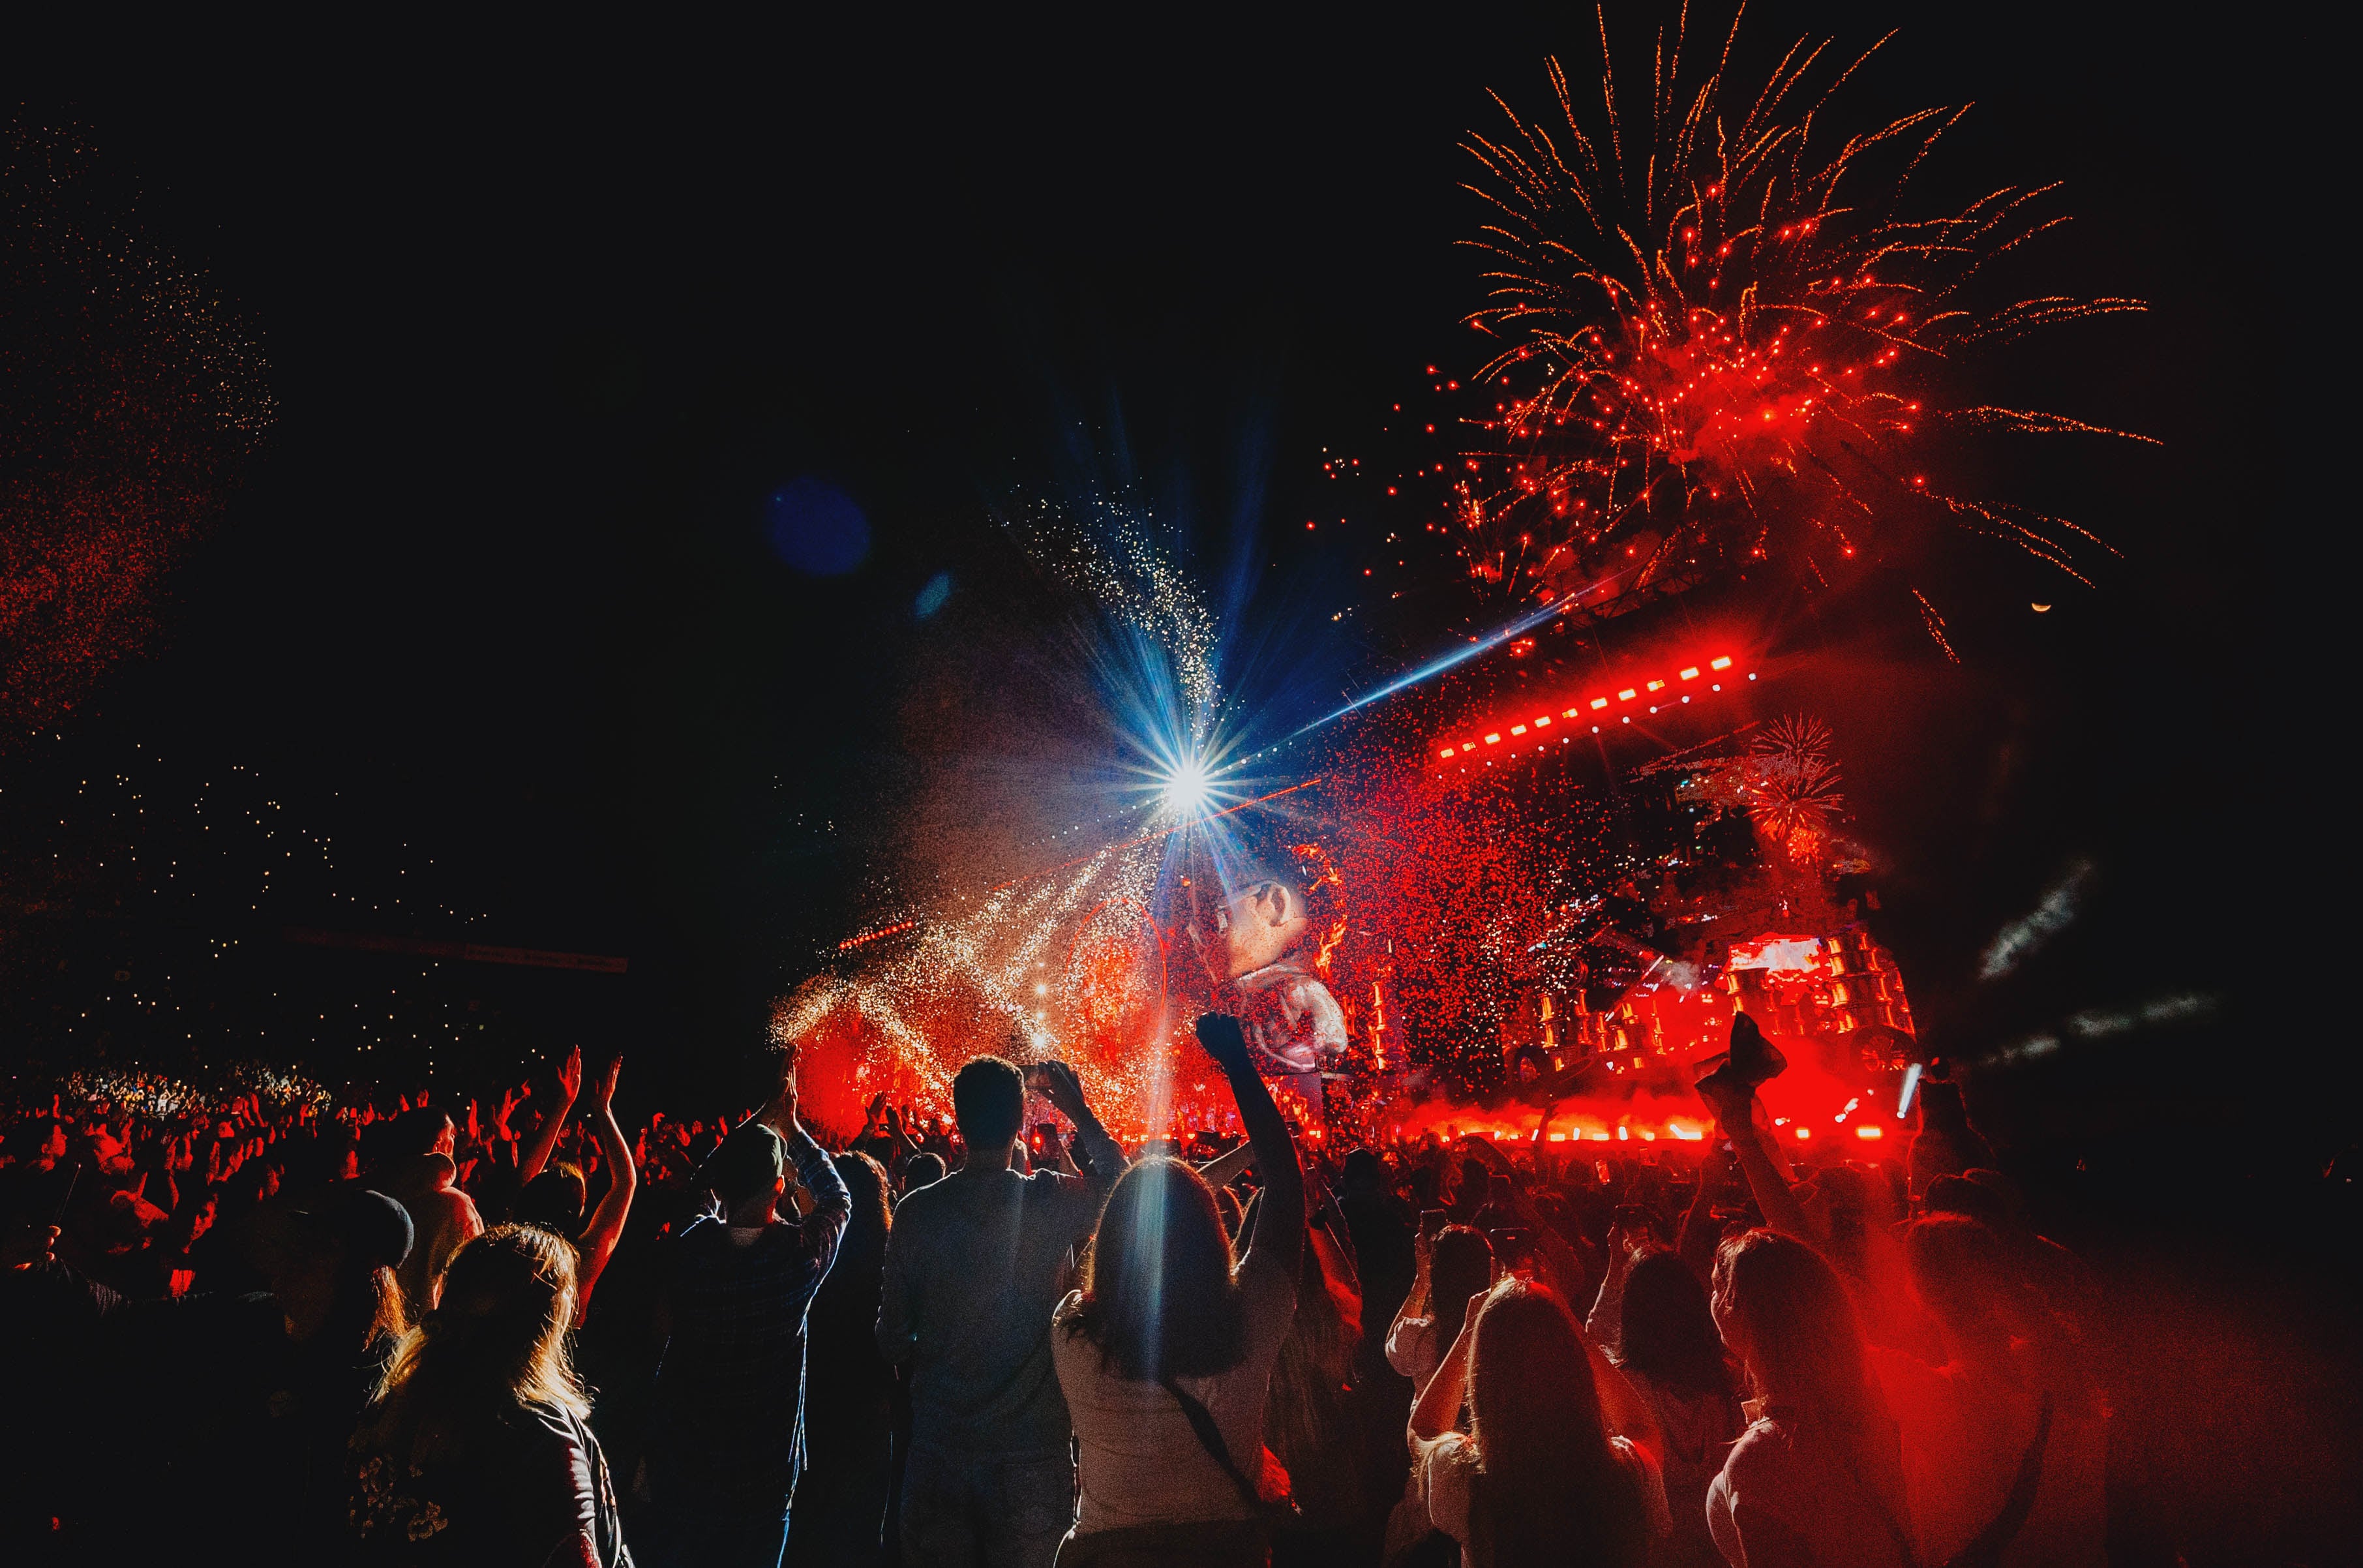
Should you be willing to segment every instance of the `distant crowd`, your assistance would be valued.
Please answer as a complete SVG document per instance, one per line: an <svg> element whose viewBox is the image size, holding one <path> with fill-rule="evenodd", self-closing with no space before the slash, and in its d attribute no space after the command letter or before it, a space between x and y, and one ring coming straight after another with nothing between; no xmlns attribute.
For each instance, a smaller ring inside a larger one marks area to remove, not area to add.
<svg viewBox="0 0 2363 1568"><path fill-rule="evenodd" d="M1744 1083L1703 1085L1713 1139L1644 1146L1437 1139L1331 1150L1282 1116L1233 1019L1209 1015L1197 1033L1231 1090L1242 1135L1121 1148L1064 1064L978 1056L956 1075L949 1124L877 1101L853 1136L820 1141L801 1116L793 1051L768 1102L744 1115L619 1125L613 1060L480 1101L341 1105L250 1092L203 1106L81 1087L0 1106L0 1351L19 1457L0 1470L0 1562L432 1564L1194 1568L1197 1564L1512 1565L2083 1564L2102 1562L2110 1396L2094 1369L2100 1293L2080 1262L2037 1233L1947 1082L1925 1084L1903 1158L1791 1160ZM1059 1113L1050 1136L1026 1127L1028 1095Z"/></svg>

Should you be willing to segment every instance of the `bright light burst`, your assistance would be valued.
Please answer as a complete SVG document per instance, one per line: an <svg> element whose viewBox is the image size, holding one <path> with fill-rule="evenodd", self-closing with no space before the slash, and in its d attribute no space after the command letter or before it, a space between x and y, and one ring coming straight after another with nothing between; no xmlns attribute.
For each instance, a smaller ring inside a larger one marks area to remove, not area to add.
<svg viewBox="0 0 2363 1568"><path fill-rule="evenodd" d="M1193 757L1185 760L1165 778L1163 801L1169 810L1180 816L1195 817L1205 809L1213 795L1214 782L1204 760Z"/></svg>
<svg viewBox="0 0 2363 1568"><path fill-rule="evenodd" d="M1637 90L1614 74L1602 13L1600 103L1581 105L1556 59L1548 65L1560 113L1548 123L1526 120L1503 102L1508 134L1468 139L1493 217L1472 243L1491 254L1491 301L1468 319L1505 344L1474 384L1496 406L1468 422L1481 431L1454 485L1455 535L1472 574L1523 602L1592 604L1653 585L1674 589L1710 569L1774 560L1823 584L1843 564L1881 559L1903 530L1940 519L2007 539L2081 581L2078 551L2101 541L2071 521L1948 491L1959 437L1973 430L2124 435L2058 414L1948 402L1952 369L1967 352L2076 319L2145 308L2139 300L2044 295L1987 305L1970 286L1989 262L2062 221L2041 211L2053 187L2002 187L1946 216L1914 216L1906 198L1924 158L1967 107L1926 108L1843 140L1823 128L1833 95L1880 47L1832 71L1826 41L1799 40L1751 96L1727 79L1738 18L1703 76L1684 59L1686 10Z"/></svg>
<svg viewBox="0 0 2363 1568"><path fill-rule="evenodd" d="M1248 803L1258 785L1222 720L1216 625L1193 578L1176 562L1177 542L1138 499L1121 495L1026 509L1017 529L1034 561L1074 587L1089 608L1073 646L1078 676L1087 674L1107 724L1106 812L1088 827L1103 846L1060 860L1053 840L1037 844L1043 864L992 888L938 897L929 910L897 907L871 932L844 943L837 973L812 976L775 1007L774 1033L815 1051L815 1112L833 1126L856 1121L873 1092L941 1107L952 1075L970 1055L993 1051L1024 1062L1056 1056L1073 1062L1109 1124L1137 1137L1204 1087L1174 1083L1172 1066L1207 980L1193 957L1175 953L1170 895L1179 863L1202 848L1221 862L1235 831L1224 814ZM1001 802L980 799L971 817L977 842L1003 851ZM929 845L930 868L960 866L968 847L948 841Z"/></svg>

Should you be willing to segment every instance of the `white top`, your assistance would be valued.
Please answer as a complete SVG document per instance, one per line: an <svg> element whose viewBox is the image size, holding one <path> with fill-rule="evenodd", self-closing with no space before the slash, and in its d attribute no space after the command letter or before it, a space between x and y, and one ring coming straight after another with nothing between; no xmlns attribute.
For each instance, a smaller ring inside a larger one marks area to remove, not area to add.
<svg viewBox="0 0 2363 1568"><path fill-rule="evenodd" d="M1477 1447L1466 1436L1456 1431L1427 1446L1418 1479L1432 1524L1459 1542L1461 1568L1513 1568L1480 1562L1470 1548L1472 1503L1475 1482L1481 1467ZM1643 1501L1648 1533L1653 1540L1665 1536L1672 1527L1658 1465L1643 1451L1618 1435L1609 1440L1614 1452Z"/></svg>
<svg viewBox="0 0 2363 1568"><path fill-rule="evenodd" d="M1385 1345L1386 1358L1394 1371L1413 1383L1414 1406L1439 1365L1444 1348L1439 1344L1436 1319L1431 1316L1399 1318L1392 1327Z"/></svg>
<svg viewBox="0 0 2363 1568"><path fill-rule="evenodd" d="M1253 1518L1238 1489L1200 1442L1179 1402L1159 1384L1126 1380L1104 1364L1099 1346L1067 1326L1082 1299L1075 1291L1056 1309L1049 1336L1056 1370L1078 1441L1078 1476L1081 1496L1077 1535L1145 1525ZM1211 1413L1236 1465L1252 1484L1259 1474L1263 1449L1262 1421L1270 1375L1293 1317L1295 1278L1253 1249L1235 1275L1244 1298L1247 1351L1239 1365L1211 1377L1175 1380Z"/></svg>
<svg viewBox="0 0 2363 1568"><path fill-rule="evenodd" d="M1851 1457L1836 1449L1811 1428L1759 1413L1740 1439L1707 1492L1706 1513L1711 1538L1732 1568L1781 1568L1789 1564L1813 1564L1819 1568L1907 1568L1908 1520L1895 1518L1853 1472Z"/></svg>

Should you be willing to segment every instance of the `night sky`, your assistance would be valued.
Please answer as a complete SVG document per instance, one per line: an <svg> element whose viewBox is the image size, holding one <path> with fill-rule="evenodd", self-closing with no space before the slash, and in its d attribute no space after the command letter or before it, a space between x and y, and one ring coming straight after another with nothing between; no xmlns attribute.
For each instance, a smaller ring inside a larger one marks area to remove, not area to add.
<svg viewBox="0 0 2363 1568"><path fill-rule="evenodd" d="M472 972L446 1002L513 1021L505 1055L580 1034L651 1062L644 1082L685 1084L753 1042L763 1006L876 903L886 851L915 822L914 717L978 625L1020 621L1038 585L991 519L1030 496L1126 477L1217 546L1248 518L1271 565L1248 612L1292 627L1296 659L1350 684L1432 651L1466 611L1436 590L1348 632L1314 627L1368 562L1336 535L1307 535L1325 449L1377 451L1375 428L1431 362L1474 366L1460 316L1479 299L1460 132L1492 121L1485 87L1538 105L1545 52L1590 58L1590 14L1554 6L1291 25L1262 13L936 29L915 14L882 28L483 35L424 24L364 39L115 39L11 66L27 119L81 126L159 241L206 272L262 340L280 420L217 528L176 576L155 638L62 721L0 756L26 790L114 770L137 743L164 779L213 781L241 766L337 850L344 899L257 918L242 936L320 989L387 990L415 973L383 959L273 947L283 922L451 936L630 957L630 976ZM1916 680L1912 752L1849 759L1903 868L1892 941L1958 1034L2001 1038L2062 1011L2199 988L2225 999L2216 1020L2057 1068L2025 1093L2188 1114L2197 1064L2278 1016L2256 901L2287 860L2259 754L2313 749L2261 718L2287 586L2284 369L2302 265L2278 231L2294 185L2269 86L2227 88L2268 42L2067 19L2057 6L1838 13L1786 6L1751 14L1756 48L1816 25L1858 46L1903 23L1865 100L1876 109L1978 100L1949 151L1968 178L2065 182L2077 221L2049 254L2064 289L2145 296L2153 313L2038 350L2014 372L2051 406L2160 436L2162 450L2038 474L2129 557L2103 585L2036 623L2020 568L1964 553L1947 584L1965 668ZM837 484L864 510L873 544L857 572L825 580L785 567L765 549L763 498L806 474ZM1984 995L1966 978L1984 940L2082 857L2098 866L2094 911L2016 994ZM948 572L946 613L921 620L915 597Z"/></svg>

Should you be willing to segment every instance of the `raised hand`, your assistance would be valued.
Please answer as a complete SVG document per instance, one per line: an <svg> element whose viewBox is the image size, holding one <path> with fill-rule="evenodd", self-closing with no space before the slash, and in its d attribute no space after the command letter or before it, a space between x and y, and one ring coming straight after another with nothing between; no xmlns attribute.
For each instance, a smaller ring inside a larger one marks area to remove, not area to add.
<svg viewBox="0 0 2363 1568"><path fill-rule="evenodd" d="M794 1126L799 1103L795 1048L792 1043L782 1054L779 1085L775 1100L780 1122L782 1128Z"/></svg>
<svg viewBox="0 0 2363 1568"><path fill-rule="evenodd" d="M1090 1113L1078 1076L1071 1065L1062 1061L1051 1060L1036 1064L1028 1073L1035 1085L1050 1104L1071 1122L1081 1123Z"/></svg>
<svg viewBox="0 0 2363 1568"><path fill-rule="evenodd" d="M594 1104L603 1110L609 1106L620 1072L621 1057L619 1052L604 1065L594 1084Z"/></svg>
<svg viewBox="0 0 2363 1568"><path fill-rule="evenodd" d="M559 1070L559 1078L565 1099L570 1105L580 1096L583 1077L581 1047L577 1045L570 1049L570 1052Z"/></svg>
<svg viewBox="0 0 2363 1568"><path fill-rule="evenodd" d="M1747 1129L1751 1125L1756 1091L1752 1085L1724 1076L1711 1075L1697 1085L1701 1098L1714 1114L1726 1133Z"/></svg>

